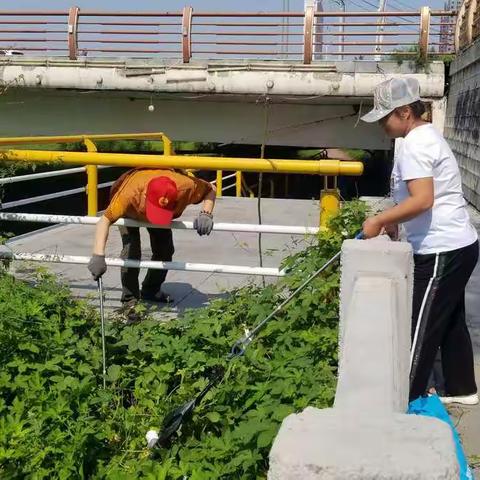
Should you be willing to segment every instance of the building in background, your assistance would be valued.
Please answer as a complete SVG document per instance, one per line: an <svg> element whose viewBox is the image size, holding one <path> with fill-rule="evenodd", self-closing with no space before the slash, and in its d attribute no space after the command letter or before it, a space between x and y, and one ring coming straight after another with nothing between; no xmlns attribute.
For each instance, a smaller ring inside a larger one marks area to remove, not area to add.
<svg viewBox="0 0 480 480"><path fill-rule="evenodd" d="M440 36L440 41L439 52L444 53L451 51L450 46L454 41L455 26L453 24L455 20L451 17L441 17ZM445 0L444 10L449 11L457 11L461 8L462 0Z"/></svg>
<svg viewBox="0 0 480 480"><path fill-rule="evenodd" d="M446 0L445 3L445 10L453 10L457 11L460 9L462 2L462 0Z"/></svg>
<svg viewBox="0 0 480 480"><path fill-rule="evenodd" d="M324 48L323 37L324 33L324 29L323 25L324 19L323 17L316 17L314 23L314 31L313 40L314 44L313 53L313 60L319 60L323 59ZM323 0L305 0L305 10L309 6L314 6L316 12L324 12L323 4Z"/></svg>

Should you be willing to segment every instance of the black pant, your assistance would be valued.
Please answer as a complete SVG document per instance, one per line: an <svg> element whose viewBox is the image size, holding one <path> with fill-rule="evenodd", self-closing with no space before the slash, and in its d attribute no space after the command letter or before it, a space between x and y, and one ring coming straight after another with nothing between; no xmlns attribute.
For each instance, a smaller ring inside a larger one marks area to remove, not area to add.
<svg viewBox="0 0 480 480"><path fill-rule="evenodd" d="M152 253L151 261L171 261L173 256L174 250L172 231L168 229L148 228ZM119 226L123 246L121 254L122 259L127 259L141 260L141 247L140 232L138 227L127 227ZM121 302L128 302L134 299L139 299L140 295L139 286L139 269L135 268L121 268L122 295ZM142 294L153 295L160 293L161 285L165 280L168 270L149 269L142 284Z"/></svg>
<svg viewBox="0 0 480 480"><path fill-rule="evenodd" d="M438 349L441 349L443 375L445 380L445 394L453 396L474 394L477 390L474 373L474 362L472 344L465 318L465 288L477 262L479 253L478 241L471 245L457 250L436 254L414 255L414 284L412 326L412 341L410 383L410 400L416 399L425 393Z"/></svg>

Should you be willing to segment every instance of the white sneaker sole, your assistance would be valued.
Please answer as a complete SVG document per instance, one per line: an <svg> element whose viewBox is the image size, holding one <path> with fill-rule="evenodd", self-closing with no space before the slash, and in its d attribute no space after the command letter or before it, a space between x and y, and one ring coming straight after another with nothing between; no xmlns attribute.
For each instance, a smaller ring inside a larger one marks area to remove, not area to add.
<svg viewBox="0 0 480 480"><path fill-rule="evenodd" d="M479 404L479 399L478 394L474 394L472 395L464 396L440 397L441 402L446 405L456 403L456 404L469 405L475 405Z"/></svg>

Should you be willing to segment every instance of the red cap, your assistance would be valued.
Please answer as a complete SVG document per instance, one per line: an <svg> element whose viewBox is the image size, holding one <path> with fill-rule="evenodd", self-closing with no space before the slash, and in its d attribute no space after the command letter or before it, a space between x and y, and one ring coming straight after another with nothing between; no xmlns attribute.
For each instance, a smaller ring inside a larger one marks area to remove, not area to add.
<svg viewBox="0 0 480 480"><path fill-rule="evenodd" d="M146 209L146 217L150 223L162 225L167 225L171 223L174 213L178 192L176 184L170 178L163 176L152 179L148 184L146 195L146 201L145 205Z"/></svg>

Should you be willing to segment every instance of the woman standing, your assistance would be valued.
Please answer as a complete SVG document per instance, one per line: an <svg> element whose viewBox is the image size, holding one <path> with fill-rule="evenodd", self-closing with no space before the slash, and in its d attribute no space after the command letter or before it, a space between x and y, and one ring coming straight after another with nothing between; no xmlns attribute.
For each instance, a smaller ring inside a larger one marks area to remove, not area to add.
<svg viewBox="0 0 480 480"><path fill-rule="evenodd" d="M414 283L410 385L410 400L427 393L428 382L439 347L441 351L446 394L441 400L445 403L475 404L479 402L475 380L472 344L465 320L465 288L477 262L479 249L476 231L471 224L463 195L459 169L454 154L441 134L421 118L426 109L420 99L419 82L413 78L395 78L382 83L375 89L375 108L362 118L365 122L378 122L390 138L404 138L397 149L391 179L392 193L396 206L366 220L362 228L366 238L374 237L385 231L393 236L398 230L398 225L403 224L409 241L414 250Z"/></svg>

